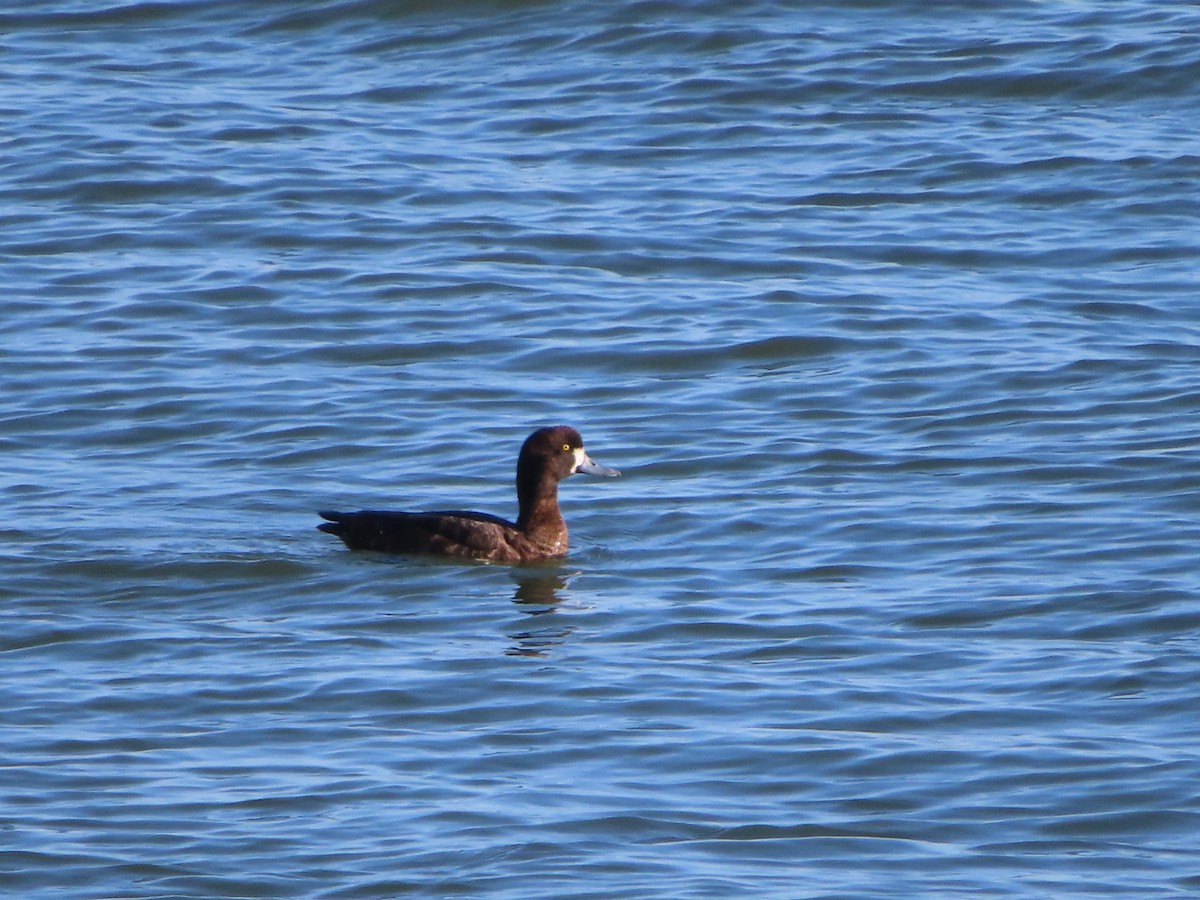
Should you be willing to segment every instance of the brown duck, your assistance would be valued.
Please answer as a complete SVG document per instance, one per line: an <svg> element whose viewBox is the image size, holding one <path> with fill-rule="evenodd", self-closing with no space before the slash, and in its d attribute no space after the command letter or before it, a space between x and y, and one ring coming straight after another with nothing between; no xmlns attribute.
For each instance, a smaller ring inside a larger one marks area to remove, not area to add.
<svg viewBox="0 0 1200 900"><path fill-rule="evenodd" d="M568 531L557 502L558 482L576 472L612 477L619 475L619 471L594 463L585 452L579 432L568 425L540 428L526 439L518 457L516 481L519 511L516 523L484 513L452 510L423 512L371 511L348 512L322 511L318 514L328 520L317 527L340 538L350 549L402 553L420 553L485 560L502 563L524 563L566 556L568 548Z"/></svg>

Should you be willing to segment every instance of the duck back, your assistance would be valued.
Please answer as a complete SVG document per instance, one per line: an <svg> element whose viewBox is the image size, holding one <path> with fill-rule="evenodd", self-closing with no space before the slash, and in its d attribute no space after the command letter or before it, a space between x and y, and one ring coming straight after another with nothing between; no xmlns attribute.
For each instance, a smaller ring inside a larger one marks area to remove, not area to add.
<svg viewBox="0 0 1200 900"><path fill-rule="evenodd" d="M318 526L320 530L336 535L351 549L395 553L420 553L470 558L500 562L523 562L566 554L566 541L562 540L562 548L532 541L513 523L499 517L477 512L453 510L422 512L364 510L356 512L321 511L320 515L328 521Z"/></svg>

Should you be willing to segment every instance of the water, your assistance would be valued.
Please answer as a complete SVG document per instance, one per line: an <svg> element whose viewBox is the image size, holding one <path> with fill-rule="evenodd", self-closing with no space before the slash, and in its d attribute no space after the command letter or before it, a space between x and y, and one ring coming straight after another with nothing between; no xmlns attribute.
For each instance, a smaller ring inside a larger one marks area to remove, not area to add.
<svg viewBox="0 0 1200 900"><path fill-rule="evenodd" d="M312 3L25 3L0 15L2 406L0 892L25 897L1166 897L1198 894L1200 425L1199 11L1184 3L596 3L320 1ZM576 424L596 460L624 471L619 481L571 479L561 493L574 544L568 561L530 570L353 555L316 530L315 508L469 506L511 516L514 453L535 424Z"/></svg>

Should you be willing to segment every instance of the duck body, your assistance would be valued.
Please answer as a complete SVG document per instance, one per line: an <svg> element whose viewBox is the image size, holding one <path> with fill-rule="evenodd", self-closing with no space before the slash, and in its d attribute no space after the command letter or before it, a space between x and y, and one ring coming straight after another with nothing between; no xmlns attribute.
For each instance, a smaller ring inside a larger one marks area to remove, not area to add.
<svg viewBox="0 0 1200 900"><path fill-rule="evenodd" d="M351 549L400 554L418 553L475 559L504 563L523 563L565 556L567 551L567 531L564 523L560 533L530 537L514 523L488 514L466 511L439 511L419 512L364 510L356 512L321 511L320 515L330 521L318 525L320 530L337 535Z"/></svg>
<svg viewBox="0 0 1200 900"><path fill-rule="evenodd" d="M611 477L620 473L595 463L586 454L579 432L567 425L538 429L525 440L518 459L516 482L519 514L515 522L481 512L450 510L419 512L364 510L356 512L321 511L319 515L328 520L317 527L340 538L350 549L402 554L422 553L514 564L564 557L568 550L568 531L557 502L558 482L578 471Z"/></svg>

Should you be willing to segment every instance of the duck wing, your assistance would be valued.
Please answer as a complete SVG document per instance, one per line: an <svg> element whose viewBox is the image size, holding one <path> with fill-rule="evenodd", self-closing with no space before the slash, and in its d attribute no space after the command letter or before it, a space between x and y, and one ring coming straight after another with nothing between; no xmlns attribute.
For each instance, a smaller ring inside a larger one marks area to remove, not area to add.
<svg viewBox="0 0 1200 900"><path fill-rule="evenodd" d="M355 512L321 511L320 515L328 521L317 526L320 530L336 535L351 549L396 553L427 553L503 561L511 558L516 551L512 543L522 537L514 524L499 517L481 513L454 510L421 512L363 510Z"/></svg>

